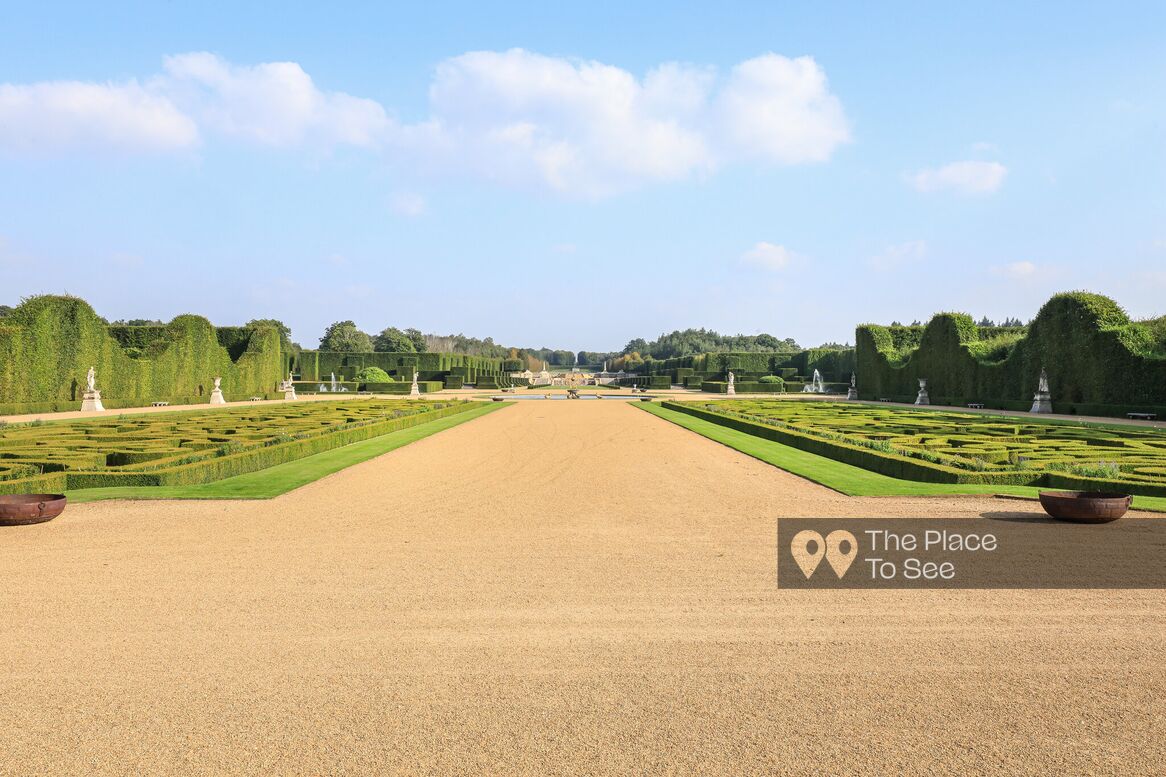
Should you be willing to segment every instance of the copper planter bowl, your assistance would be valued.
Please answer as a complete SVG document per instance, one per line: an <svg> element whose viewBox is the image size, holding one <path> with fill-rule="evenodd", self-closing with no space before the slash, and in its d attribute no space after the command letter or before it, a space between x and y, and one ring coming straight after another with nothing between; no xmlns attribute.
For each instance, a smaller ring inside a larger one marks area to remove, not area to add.
<svg viewBox="0 0 1166 777"><path fill-rule="evenodd" d="M67 500L63 494L19 494L15 495L0 495L0 526L8 526L34 524L47 521L59 515L65 508Z"/></svg>
<svg viewBox="0 0 1166 777"><path fill-rule="evenodd" d="M1080 523L1107 523L1121 518L1129 509L1132 501L1132 495L1104 492L1062 491L1064 492L1040 492L1039 499L1042 506L1049 515L1058 520Z"/></svg>

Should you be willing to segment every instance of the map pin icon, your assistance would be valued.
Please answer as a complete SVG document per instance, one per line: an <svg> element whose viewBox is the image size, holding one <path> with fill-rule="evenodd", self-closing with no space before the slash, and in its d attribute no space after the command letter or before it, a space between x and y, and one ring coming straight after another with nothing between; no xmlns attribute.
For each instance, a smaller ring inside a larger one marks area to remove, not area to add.
<svg viewBox="0 0 1166 777"><path fill-rule="evenodd" d="M843 577L853 562L857 554L857 542L853 534L844 530L835 530L826 537L826 559L839 579Z"/></svg>
<svg viewBox="0 0 1166 777"><path fill-rule="evenodd" d="M826 551L826 547L821 534L812 530L804 530L797 533L792 540L790 548L793 558L807 579L810 578L820 563ZM809 544L814 542L814 551L810 552L808 548Z"/></svg>

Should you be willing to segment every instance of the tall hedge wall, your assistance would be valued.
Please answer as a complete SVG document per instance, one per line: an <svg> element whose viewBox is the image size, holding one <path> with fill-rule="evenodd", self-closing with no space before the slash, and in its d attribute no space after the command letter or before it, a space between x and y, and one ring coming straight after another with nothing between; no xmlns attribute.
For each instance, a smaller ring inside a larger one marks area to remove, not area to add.
<svg viewBox="0 0 1166 777"><path fill-rule="evenodd" d="M458 375L466 383L475 383L479 375L498 377L522 368L519 361L454 353L354 352L316 351L305 350L298 354L292 369L305 381L324 381L334 372L338 380L352 377L363 367L378 367L397 379L403 378L411 382L413 370L417 370L421 379L443 381L447 375Z"/></svg>
<svg viewBox="0 0 1166 777"><path fill-rule="evenodd" d="M920 378L926 378L933 403L945 400L952 404L975 401L1001 404L1031 402L1042 367L1048 372L1054 411L1113 414L1133 408L1166 406L1166 361L1148 326L1132 321L1113 300L1097 294L1074 292L1055 295L1042 307L1026 333L982 331L967 314L947 313L937 314L919 333L917 340L893 329L868 323L856 329L858 388L861 399L914 397Z"/></svg>
<svg viewBox="0 0 1166 777"><path fill-rule="evenodd" d="M156 401L185 402L209 398L214 377L222 377L222 390L228 399L273 393L282 375L279 332L273 328L226 328L224 337L203 317L183 314L162 327L109 327L83 299L60 296L42 296L28 299L0 321L0 413L36 412L79 408L89 366L96 367L98 388L107 407L127 407Z"/></svg>

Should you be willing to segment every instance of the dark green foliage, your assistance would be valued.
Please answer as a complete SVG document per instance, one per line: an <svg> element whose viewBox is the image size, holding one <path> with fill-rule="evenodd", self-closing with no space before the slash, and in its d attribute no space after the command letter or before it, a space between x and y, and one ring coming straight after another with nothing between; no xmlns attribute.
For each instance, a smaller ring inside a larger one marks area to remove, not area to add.
<svg viewBox="0 0 1166 777"><path fill-rule="evenodd" d="M914 397L920 378L927 378L932 401L979 402L1002 407L1015 403L1025 410L1033 397L1042 367L1048 371L1054 411L1120 415L1127 411L1166 405L1166 358L1154 333L1155 322L1132 323L1118 305L1104 296L1083 292L1057 294L1044 305L1026 331L1015 328L979 328L967 314L937 314L926 327L904 335L905 328L864 325L857 328L856 337L860 397Z"/></svg>
<svg viewBox="0 0 1166 777"><path fill-rule="evenodd" d="M329 326L320 340L320 349L328 351L349 352L371 352L373 347L371 338L365 333L359 330L352 320L336 322Z"/></svg>
<svg viewBox="0 0 1166 777"><path fill-rule="evenodd" d="M373 350L380 352L393 352L402 353L419 351L415 343L404 331L394 327L388 327L373 338ZM425 350L423 346L420 350Z"/></svg>
<svg viewBox="0 0 1166 777"><path fill-rule="evenodd" d="M283 373L278 331L270 327L216 329L205 318L182 314L165 326L107 326L85 302L74 297L42 296L26 300L0 323L0 413L43 412L79 409L87 370L94 366L105 406L111 408L141 405L154 401L207 402L213 377L222 377L222 390L230 400L273 392Z"/></svg>

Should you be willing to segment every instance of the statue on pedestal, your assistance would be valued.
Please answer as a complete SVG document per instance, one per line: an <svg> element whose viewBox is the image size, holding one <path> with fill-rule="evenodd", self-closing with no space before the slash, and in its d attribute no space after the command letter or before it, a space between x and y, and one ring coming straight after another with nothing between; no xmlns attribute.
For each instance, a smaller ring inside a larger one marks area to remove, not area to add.
<svg viewBox="0 0 1166 777"><path fill-rule="evenodd" d="M727 377L727 385L726 394L731 395L735 395L735 376L733 372L729 370Z"/></svg>
<svg viewBox="0 0 1166 777"><path fill-rule="evenodd" d="M86 389L83 394L82 411L95 411L99 412L104 411L100 392L96 387L96 378L95 367L91 366L87 372L86 381Z"/></svg>
<svg viewBox="0 0 1166 777"><path fill-rule="evenodd" d="M409 397L419 397L420 395L418 381L419 373L415 368L413 372L412 382Z"/></svg>
<svg viewBox="0 0 1166 777"><path fill-rule="evenodd" d="M921 378L919 379L919 391L914 404L917 405L929 405L930 403L927 387L927 379Z"/></svg>
<svg viewBox="0 0 1166 777"><path fill-rule="evenodd" d="M289 372L287 379L281 382L278 388L284 393L284 400L293 400L297 399L293 379L292 373Z"/></svg>
<svg viewBox="0 0 1166 777"><path fill-rule="evenodd" d="M856 387L856 374L852 372L850 386L848 390L847 399L850 400L858 400L858 395Z"/></svg>
<svg viewBox="0 0 1166 777"><path fill-rule="evenodd" d="M1034 396L1034 400L1030 412L1032 413L1051 414L1053 411L1046 369L1042 368L1038 383L1038 391Z"/></svg>
<svg viewBox="0 0 1166 777"><path fill-rule="evenodd" d="M227 404L227 403L220 387L221 377L215 377L213 380L213 389L210 398L210 404L217 405Z"/></svg>

